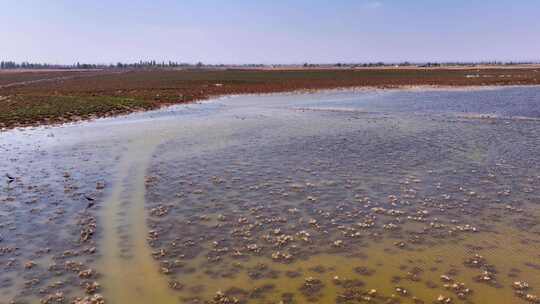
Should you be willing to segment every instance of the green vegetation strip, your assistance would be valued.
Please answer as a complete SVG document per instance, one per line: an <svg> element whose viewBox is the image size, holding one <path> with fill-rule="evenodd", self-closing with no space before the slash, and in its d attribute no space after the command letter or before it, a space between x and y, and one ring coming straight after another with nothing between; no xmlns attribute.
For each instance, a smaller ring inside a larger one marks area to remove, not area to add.
<svg viewBox="0 0 540 304"><path fill-rule="evenodd" d="M100 116L114 114L128 113L138 109L143 110L155 108L154 104L144 101L131 98L104 96L91 97L85 96L17 96L8 100L12 105L9 110L0 112L0 122L8 125L17 124L28 124L34 122L58 122L88 118L93 115Z"/></svg>

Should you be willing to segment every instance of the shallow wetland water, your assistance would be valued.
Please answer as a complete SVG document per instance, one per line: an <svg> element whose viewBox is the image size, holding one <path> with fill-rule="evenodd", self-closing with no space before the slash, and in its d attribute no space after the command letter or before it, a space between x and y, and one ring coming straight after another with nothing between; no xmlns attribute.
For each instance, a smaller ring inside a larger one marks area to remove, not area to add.
<svg viewBox="0 0 540 304"><path fill-rule="evenodd" d="M370 90L227 97L196 104L71 125L0 132L2 182L0 193L0 303L456 303L540 303L540 86L457 90Z"/></svg>

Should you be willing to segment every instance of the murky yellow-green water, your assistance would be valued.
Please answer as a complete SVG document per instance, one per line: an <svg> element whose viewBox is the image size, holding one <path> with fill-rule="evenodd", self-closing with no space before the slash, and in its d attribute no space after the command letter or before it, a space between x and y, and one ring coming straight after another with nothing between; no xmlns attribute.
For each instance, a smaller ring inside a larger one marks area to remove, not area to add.
<svg viewBox="0 0 540 304"><path fill-rule="evenodd" d="M303 95L240 96L131 116L57 128L16 131L0 134L0 147L6 156L3 167L7 175L0 197L0 303L536 303L540 292L540 144L540 88L516 88L461 91L340 91Z"/></svg>

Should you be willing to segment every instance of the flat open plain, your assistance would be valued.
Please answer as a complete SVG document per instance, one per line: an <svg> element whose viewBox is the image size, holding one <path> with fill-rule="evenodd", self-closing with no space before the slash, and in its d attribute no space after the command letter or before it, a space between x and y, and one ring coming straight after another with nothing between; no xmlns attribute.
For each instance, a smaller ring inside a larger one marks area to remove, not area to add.
<svg viewBox="0 0 540 304"><path fill-rule="evenodd" d="M42 71L0 72L0 128L58 123L122 114L143 110L156 109L166 105L191 102L231 94L286 92L290 91L361 87L393 88L411 86L475 86L498 85L523 85L540 84L540 70L534 65L525 67L519 66L514 68L508 67L446 68L398 68L327 69L263 70L251 69L247 70L229 69L212 70L202 69L180 70L110 70Z"/></svg>

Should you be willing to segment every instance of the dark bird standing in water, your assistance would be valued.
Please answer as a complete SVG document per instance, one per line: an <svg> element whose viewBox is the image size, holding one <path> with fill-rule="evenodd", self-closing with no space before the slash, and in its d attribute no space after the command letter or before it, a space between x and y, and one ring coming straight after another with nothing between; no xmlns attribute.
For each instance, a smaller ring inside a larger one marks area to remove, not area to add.
<svg viewBox="0 0 540 304"><path fill-rule="evenodd" d="M86 209L88 209L94 206L95 204L95 199L87 195L84 195L84 197L85 197L87 201L89 201L88 205L87 205Z"/></svg>
<svg viewBox="0 0 540 304"><path fill-rule="evenodd" d="M8 184L9 184L15 181L15 178L13 177L8 173L6 173L6 176L8 180Z"/></svg>

